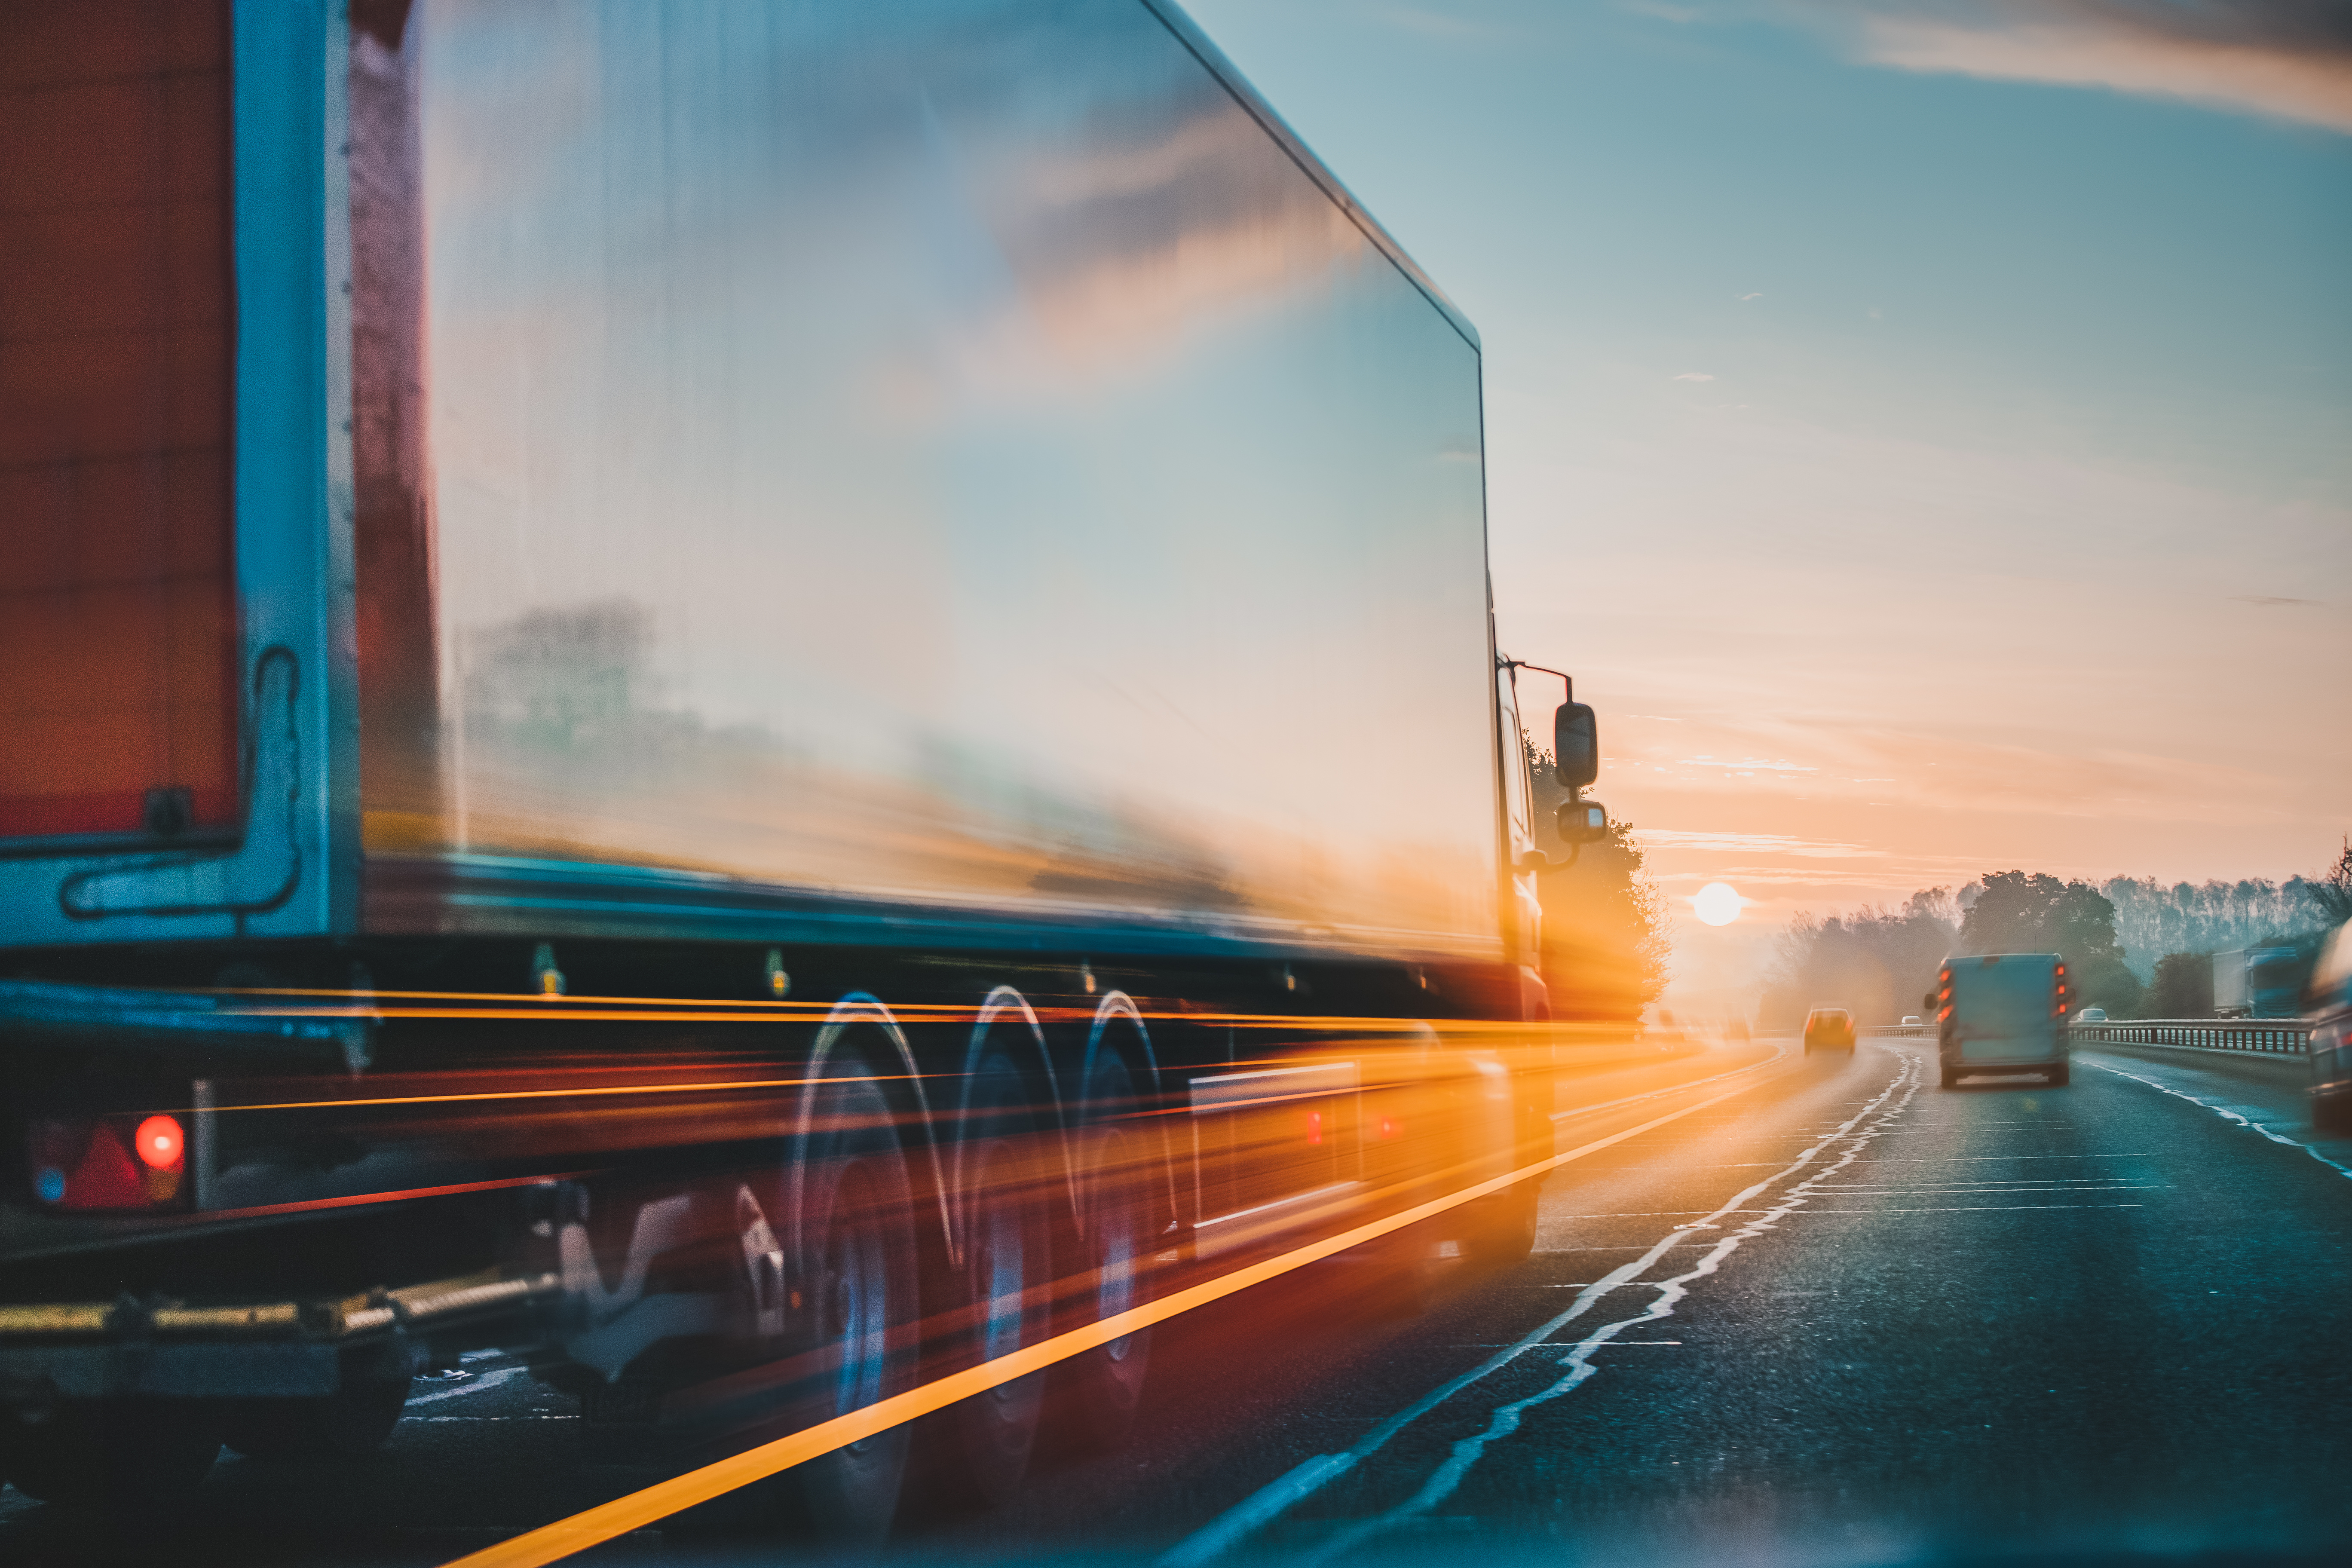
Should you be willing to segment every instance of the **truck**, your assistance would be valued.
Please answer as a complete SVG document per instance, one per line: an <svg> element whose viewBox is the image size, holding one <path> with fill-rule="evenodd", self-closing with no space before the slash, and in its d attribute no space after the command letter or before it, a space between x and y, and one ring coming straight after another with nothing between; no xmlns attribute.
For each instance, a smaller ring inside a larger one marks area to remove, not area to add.
<svg viewBox="0 0 2352 1568"><path fill-rule="evenodd" d="M2302 996L2303 1016L2309 1026L2307 1047L2311 1067L2310 1094L2314 1126L2328 1133L2352 1131L2352 924L2338 924L2321 942L2313 973Z"/></svg>
<svg viewBox="0 0 2352 1568"><path fill-rule="evenodd" d="M2275 945L2222 952L2212 954L2214 1013L2217 1017L2284 1018L2296 1016L2309 962L2296 947Z"/></svg>
<svg viewBox="0 0 2352 1568"><path fill-rule="evenodd" d="M2064 957L2055 953L1948 955L1938 967L1937 990L1925 998L1936 1016L1941 1088L1953 1089L1967 1078L2032 1074L2042 1077L2052 1088L2070 1082L2070 991Z"/></svg>
<svg viewBox="0 0 2352 1568"><path fill-rule="evenodd" d="M0 50L10 277L0 331L0 1474L33 1496L99 1509L168 1506L230 1446L255 1458L366 1452L396 1423L415 1377L493 1348L579 1400L590 1429L691 1458L843 1414L1150 1300L1187 1280L1526 1169L1550 1154L1535 872L1605 831L1593 711L1568 692L1553 721L1564 806L1532 812L1515 662L1497 656L1486 558L1479 336L1401 247L1169 0L894 8L541 6L516 0L191 0L164 8L80 0L7 10ZM790 1470L772 1500L806 1530L856 1539L888 1529L917 1441L982 1501L1012 1490L1045 1425L1116 1441L1150 1369L1148 1329ZM1366 1265L1526 1250L1533 1182L1458 1201Z"/></svg>

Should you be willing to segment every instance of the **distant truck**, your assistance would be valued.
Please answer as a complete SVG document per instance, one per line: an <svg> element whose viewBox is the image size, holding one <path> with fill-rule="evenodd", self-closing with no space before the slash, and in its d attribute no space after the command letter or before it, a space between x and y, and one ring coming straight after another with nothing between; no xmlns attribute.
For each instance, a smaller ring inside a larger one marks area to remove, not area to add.
<svg viewBox="0 0 2352 1568"><path fill-rule="evenodd" d="M2314 1125L2331 1131L2352 1128L2352 924L2339 925L2325 941L2305 995L2305 1016L2310 1026L2308 1047L2312 1069L2311 1089Z"/></svg>
<svg viewBox="0 0 2352 1568"><path fill-rule="evenodd" d="M2301 953L2292 946L2269 946L2217 952L2212 956L2214 1014L2216 1017L2289 1018L2298 1016L2304 969Z"/></svg>
<svg viewBox="0 0 2352 1568"><path fill-rule="evenodd" d="M1948 956L1939 967L1937 990L1927 998L1937 1016L1941 1086L1949 1089L1966 1077L2032 1073L2042 1075L2053 1088L2067 1085L2070 1074L2067 1017L2071 993L2063 957L2055 953Z"/></svg>

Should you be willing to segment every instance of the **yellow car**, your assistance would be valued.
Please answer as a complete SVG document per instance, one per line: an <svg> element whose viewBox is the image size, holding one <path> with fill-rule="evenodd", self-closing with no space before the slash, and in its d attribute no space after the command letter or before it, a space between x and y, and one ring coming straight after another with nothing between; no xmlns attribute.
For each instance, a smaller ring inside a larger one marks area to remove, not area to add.
<svg viewBox="0 0 2352 1568"><path fill-rule="evenodd" d="M1803 1028L1803 1050L1810 1055L1815 1050L1842 1050L1851 1055L1855 1048L1856 1032L1852 1014L1843 1008L1816 1006L1809 1013Z"/></svg>

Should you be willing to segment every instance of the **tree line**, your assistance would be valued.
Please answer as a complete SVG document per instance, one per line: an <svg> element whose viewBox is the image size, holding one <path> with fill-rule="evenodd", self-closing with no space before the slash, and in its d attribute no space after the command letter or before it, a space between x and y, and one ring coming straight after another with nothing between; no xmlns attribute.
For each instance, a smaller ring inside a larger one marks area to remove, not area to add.
<svg viewBox="0 0 2352 1568"><path fill-rule="evenodd" d="M1958 889L1937 887L1915 893L1898 909L1868 906L1848 916L1797 916L1780 936L1759 1018L1766 1027L1791 1027L1812 1005L1846 1005L1865 1022L1889 1022L1919 1011L1942 958L1950 953L2055 952L2065 957L2079 1005L2101 1006L2114 1017L2194 1017L2211 1013L2211 953L2237 948L2286 944L2314 952L2323 932L2352 917L2352 839L2318 877L2162 886L2153 879L2113 879L2101 885L2019 870L1993 873Z"/></svg>

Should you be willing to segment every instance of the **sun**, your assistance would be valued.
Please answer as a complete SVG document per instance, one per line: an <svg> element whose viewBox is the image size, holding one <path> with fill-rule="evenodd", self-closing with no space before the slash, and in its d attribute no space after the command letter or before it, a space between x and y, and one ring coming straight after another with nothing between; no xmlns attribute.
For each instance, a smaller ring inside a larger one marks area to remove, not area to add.
<svg viewBox="0 0 2352 1568"><path fill-rule="evenodd" d="M1717 927L1727 925L1738 919L1746 901L1729 884L1717 881L1706 885L1691 900L1697 918L1706 924Z"/></svg>

